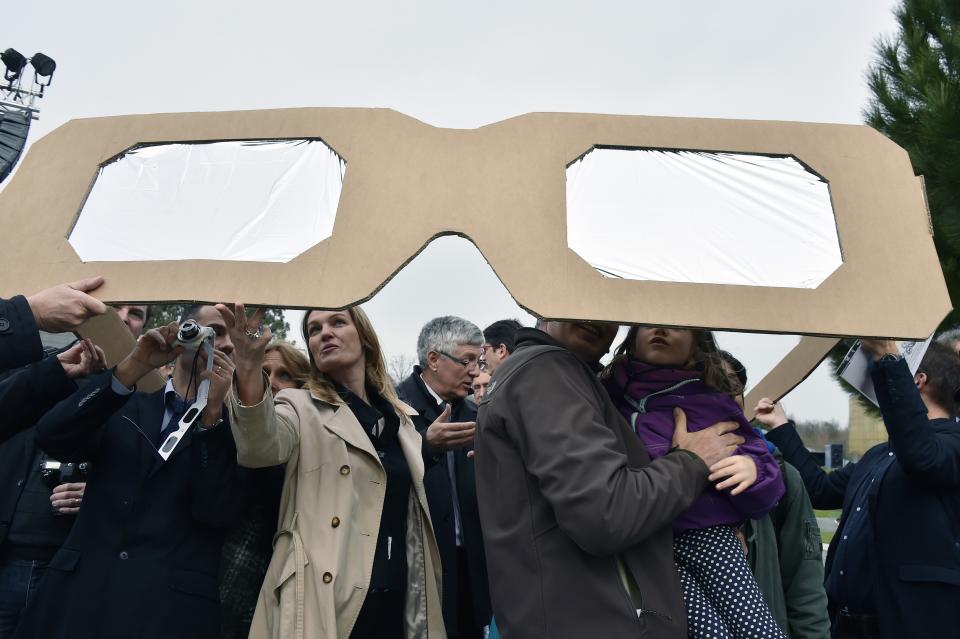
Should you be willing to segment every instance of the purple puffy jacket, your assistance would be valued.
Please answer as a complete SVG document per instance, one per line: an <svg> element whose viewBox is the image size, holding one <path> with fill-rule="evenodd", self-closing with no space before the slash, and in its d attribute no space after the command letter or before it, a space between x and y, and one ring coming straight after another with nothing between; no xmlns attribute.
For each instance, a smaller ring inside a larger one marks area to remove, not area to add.
<svg viewBox="0 0 960 639"><path fill-rule="evenodd" d="M721 421L734 421L740 424L735 432L745 440L736 453L753 457L758 469L757 481L740 495L732 496L729 489L722 491L710 489L698 498L691 507L674 521L674 530L678 532L724 524L737 525L748 518L757 519L769 512L783 495L785 490L778 463L770 453L763 439L754 432L734 399L711 388L701 381L701 371L659 367L634 360L627 360L615 365L611 375L603 381L613 401L631 424L653 459L663 456L671 449L674 430L673 408L679 407L686 413L688 432L701 430Z"/></svg>

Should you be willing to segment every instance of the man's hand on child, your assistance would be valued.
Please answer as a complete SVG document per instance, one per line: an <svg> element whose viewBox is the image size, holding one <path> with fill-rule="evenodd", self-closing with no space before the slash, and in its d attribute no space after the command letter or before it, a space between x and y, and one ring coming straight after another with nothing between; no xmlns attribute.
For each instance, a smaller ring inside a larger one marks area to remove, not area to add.
<svg viewBox="0 0 960 639"><path fill-rule="evenodd" d="M716 490L723 490L732 487L731 496L740 494L756 482L757 478L757 465L751 457L743 455L733 455L718 462L710 467L711 474L709 476L710 481L716 482L722 479L716 486Z"/></svg>
<svg viewBox="0 0 960 639"><path fill-rule="evenodd" d="M687 431L687 423L686 416L682 409L676 407L673 412L675 429L672 442L673 447L685 450L692 453L698 457L706 464L708 468L733 454L738 446L744 443L744 438L734 432L739 426L736 422L720 422L702 430L691 432Z"/></svg>

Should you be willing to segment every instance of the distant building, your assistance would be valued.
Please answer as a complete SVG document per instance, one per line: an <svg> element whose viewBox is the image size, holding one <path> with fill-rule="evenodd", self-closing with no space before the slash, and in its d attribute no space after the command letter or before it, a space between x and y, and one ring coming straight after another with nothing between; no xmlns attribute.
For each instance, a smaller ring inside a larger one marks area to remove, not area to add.
<svg viewBox="0 0 960 639"><path fill-rule="evenodd" d="M848 447L846 455L849 459L858 460L868 450L876 444L887 441L888 437L887 432L882 420L878 417L870 416L856 399L851 396L849 403Z"/></svg>

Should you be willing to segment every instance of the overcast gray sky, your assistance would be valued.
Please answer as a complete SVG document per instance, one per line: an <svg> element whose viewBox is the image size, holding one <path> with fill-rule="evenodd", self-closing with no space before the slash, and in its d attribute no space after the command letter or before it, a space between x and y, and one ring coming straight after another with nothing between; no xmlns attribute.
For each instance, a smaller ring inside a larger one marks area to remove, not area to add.
<svg viewBox="0 0 960 639"><path fill-rule="evenodd" d="M31 142L70 119L114 114L253 109L310 106L390 107L436 126L471 128L527 112L556 111L859 123L868 95L864 79L876 37L894 33L893 0L779 2L775 0L588 2L368 2L173 0L149 4L115 0L86 3L35 0L5 5L0 23L0 50L12 46L27 55L40 50L57 59L58 71L31 133ZM474 247L464 239L446 238L434 242L367 305L388 354L413 354L418 327L435 314L459 314L482 326L500 317L524 317ZM847 420L847 400L822 367L786 400L788 410L803 418ZM755 382L796 342L789 336L723 336L720 340L745 361Z"/></svg>

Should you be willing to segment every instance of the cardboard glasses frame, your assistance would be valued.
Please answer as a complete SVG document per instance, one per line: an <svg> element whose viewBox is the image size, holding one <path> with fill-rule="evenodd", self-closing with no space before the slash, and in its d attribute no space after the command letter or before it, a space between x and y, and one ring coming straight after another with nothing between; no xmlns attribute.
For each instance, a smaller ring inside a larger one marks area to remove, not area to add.
<svg viewBox="0 0 960 639"><path fill-rule="evenodd" d="M306 108L280 110L123 116L70 121L34 144L0 198L0 221L17 232L0 236L0 268L6 274L0 293L31 292L59 282L102 273L108 280L97 296L112 302L245 300L248 304L300 308L341 308L366 301L438 235L463 235L476 245L517 303L540 318L581 319L743 331L810 335L768 377L767 394L780 396L802 380L841 336L927 337L951 307L932 240L921 180L914 176L906 151L866 126L782 122L572 114L532 113L471 130L440 129L387 109ZM815 289L663 282L605 278L566 245L566 166L595 147L709 151L794 157L828 181L844 263ZM286 263L201 260L83 263L66 239L103 164L140 145L215 141L320 138L348 163L332 235Z"/></svg>

